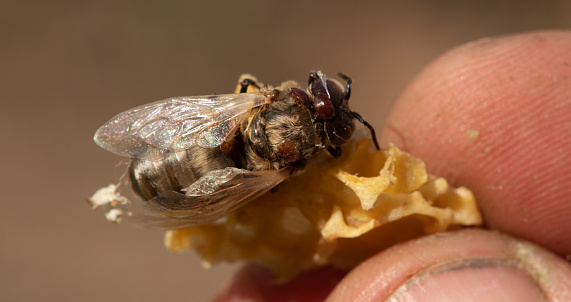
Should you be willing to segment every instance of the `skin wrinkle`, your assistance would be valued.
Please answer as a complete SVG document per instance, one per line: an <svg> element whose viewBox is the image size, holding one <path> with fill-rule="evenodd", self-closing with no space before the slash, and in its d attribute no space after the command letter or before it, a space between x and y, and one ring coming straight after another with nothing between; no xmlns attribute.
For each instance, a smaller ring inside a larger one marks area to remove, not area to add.
<svg viewBox="0 0 571 302"><path fill-rule="evenodd" d="M522 264L517 259L513 259L497 257L492 257L488 258L482 258L460 259L450 261L430 266L420 271L409 278L391 294L387 301L394 302L401 301L405 301L412 287L420 285L423 280L435 275L447 273L455 271L470 269L482 269L503 267L515 269L519 270L523 273L532 277L524 268ZM538 290L540 291L542 296L546 298L547 296L542 288L538 286Z"/></svg>
<svg viewBox="0 0 571 302"><path fill-rule="evenodd" d="M532 275L550 301L571 301L571 266L562 266L560 270L554 269L554 265L561 264L555 261L562 261L552 254L547 253L531 243L512 240L510 243L511 251L516 258L520 261L527 272Z"/></svg>
<svg viewBox="0 0 571 302"><path fill-rule="evenodd" d="M460 231L444 233L428 236L393 247L364 262L348 275L332 294L327 301L385 301L414 276L421 274L453 270L462 265L466 267L498 266L517 267L523 273L528 275L550 301L569 301L571 297L571 267L556 256L530 243L520 241L499 233L475 229L469 229ZM439 248L446 245L447 249Z"/></svg>
<svg viewBox="0 0 571 302"><path fill-rule="evenodd" d="M481 91L487 91L489 87L479 87L483 83L489 83L480 79L488 76L487 74L481 75L480 71L498 64L498 61L505 61L506 58L501 57L492 62L482 61L486 63L483 67L481 62L471 63L470 65L462 64L458 66L454 65L452 70L446 70L446 75L439 85L427 85L438 95L444 95L447 100L446 105L454 104L451 108L447 115L457 118L459 115L462 119L465 115L458 112L465 112L469 113L471 108L465 108L461 106L457 106L458 99L462 100L467 95L475 96L476 95L481 95ZM451 91L454 92L458 86L465 87L474 87L469 89L464 88L464 90L456 92L455 94L448 97L445 96ZM434 152L438 152L438 150L427 149L426 153L421 156L434 156ZM438 100L442 98L441 96L432 96L428 90L426 99L433 99ZM478 102L468 103L460 102L461 104L470 106L470 104L477 106ZM436 132L433 137L442 137L441 133ZM491 80L488 85L496 85ZM444 111L444 107L440 107L440 111ZM416 121L413 117L410 121ZM451 56L455 52L453 49ZM487 112L492 112L495 110L490 110ZM441 129L447 131L445 127ZM475 79L473 75L477 76ZM440 167L435 168L440 169Z"/></svg>

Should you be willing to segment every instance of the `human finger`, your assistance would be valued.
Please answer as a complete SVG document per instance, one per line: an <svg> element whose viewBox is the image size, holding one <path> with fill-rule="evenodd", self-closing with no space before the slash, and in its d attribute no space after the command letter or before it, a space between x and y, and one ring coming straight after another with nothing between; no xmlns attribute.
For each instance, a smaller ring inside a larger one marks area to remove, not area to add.
<svg viewBox="0 0 571 302"><path fill-rule="evenodd" d="M571 196L571 134L571 31L548 31L485 39L464 45L445 54L431 64L414 80L397 101L389 117L381 139L384 144L392 142L426 162L429 172L447 178L452 184L469 187L476 195L486 223L489 227L535 242L550 249L563 256L571 254Z"/></svg>
<svg viewBox="0 0 571 302"><path fill-rule="evenodd" d="M559 257L533 244L512 238L497 232L475 229L470 229L432 235L395 246L378 254L361 264L347 275L326 300L330 302L341 301L472 301L571 301L571 266Z"/></svg>

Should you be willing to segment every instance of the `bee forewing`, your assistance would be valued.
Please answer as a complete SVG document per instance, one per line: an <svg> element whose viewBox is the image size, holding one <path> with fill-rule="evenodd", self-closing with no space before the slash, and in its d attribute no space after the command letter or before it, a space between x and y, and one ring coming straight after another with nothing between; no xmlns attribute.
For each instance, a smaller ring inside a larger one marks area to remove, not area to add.
<svg viewBox="0 0 571 302"><path fill-rule="evenodd" d="M210 223L226 216L231 212L265 193L288 177L291 173L291 167L286 167L278 170L253 171L231 168L233 171L221 172L228 169L213 171L197 181L204 184L217 182L210 187L216 189L207 195L208 185L201 187L199 195L191 196L172 191L163 192L146 203L144 207L144 212L135 218L138 222L147 227L163 229L179 229L202 224ZM214 181L214 174L225 174L227 179Z"/></svg>
<svg viewBox="0 0 571 302"><path fill-rule="evenodd" d="M238 124L239 120L249 109L263 105L268 101L261 92L249 93L231 94L191 97L180 97L167 99L145 105L128 110L116 116L99 128L94 137L95 142L101 147L111 152L128 157L143 158L158 156L172 150L186 149L191 146L196 145L207 148L213 148L224 142Z"/></svg>

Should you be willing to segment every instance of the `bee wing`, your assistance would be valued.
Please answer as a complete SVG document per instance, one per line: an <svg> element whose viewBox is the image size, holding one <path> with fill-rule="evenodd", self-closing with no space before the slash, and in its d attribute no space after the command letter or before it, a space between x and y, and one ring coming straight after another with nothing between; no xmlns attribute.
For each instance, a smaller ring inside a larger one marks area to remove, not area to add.
<svg viewBox="0 0 571 302"><path fill-rule="evenodd" d="M145 158L164 155L167 151L186 149L194 145L209 148L219 146L234 130L242 116L250 109L267 103L266 97L260 92L190 97L180 97L167 99L145 105L128 110L116 116L99 128L94 137L94 141L101 147L114 153L128 157Z"/></svg>
<svg viewBox="0 0 571 302"><path fill-rule="evenodd" d="M279 170L252 171L234 168L211 171L188 188L187 195L172 191L163 192L145 204L143 212L138 217L134 217L139 223L147 227L163 229L179 229L201 224L211 223L226 216L231 212L265 193L286 179L291 173L291 167L286 167Z"/></svg>

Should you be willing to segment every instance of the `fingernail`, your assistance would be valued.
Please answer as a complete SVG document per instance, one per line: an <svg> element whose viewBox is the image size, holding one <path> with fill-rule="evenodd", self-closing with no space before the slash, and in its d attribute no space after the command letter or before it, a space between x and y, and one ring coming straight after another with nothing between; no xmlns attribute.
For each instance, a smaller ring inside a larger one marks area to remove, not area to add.
<svg viewBox="0 0 571 302"><path fill-rule="evenodd" d="M502 258L481 258L477 259L464 259L433 266L415 275L396 290L387 301L393 302L404 301L516 301L520 302L531 301L548 301L540 287L530 275L514 261Z"/></svg>

